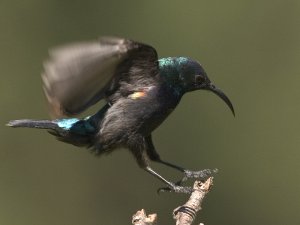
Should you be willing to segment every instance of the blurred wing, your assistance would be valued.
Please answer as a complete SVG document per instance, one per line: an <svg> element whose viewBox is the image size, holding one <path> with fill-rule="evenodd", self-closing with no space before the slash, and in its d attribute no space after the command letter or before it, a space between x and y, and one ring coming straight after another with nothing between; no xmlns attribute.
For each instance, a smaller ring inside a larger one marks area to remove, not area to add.
<svg viewBox="0 0 300 225"><path fill-rule="evenodd" d="M128 67L133 65L123 63L130 56L139 58L139 48L146 46L150 50L151 54L156 53L152 47L128 40L117 38L102 38L98 41L72 44L62 47L50 51L50 59L44 63L44 72L42 76L44 91L50 106L51 114L56 117L66 116L79 113L95 103L105 97L106 92L113 89L112 85L116 83L120 69L123 64ZM130 68L122 68L121 71L123 71Z"/></svg>

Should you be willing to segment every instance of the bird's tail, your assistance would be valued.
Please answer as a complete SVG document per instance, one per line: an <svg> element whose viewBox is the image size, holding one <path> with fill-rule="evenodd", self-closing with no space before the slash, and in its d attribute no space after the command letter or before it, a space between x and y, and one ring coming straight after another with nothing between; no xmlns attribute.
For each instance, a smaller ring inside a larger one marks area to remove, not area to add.
<svg viewBox="0 0 300 225"><path fill-rule="evenodd" d="M26 119L22 119L20 120L13 120L9 121L6 125L12 127L22 127L33 128L44 129L48 129L57 130L58 126L54 121L48 120L36 120Z"/></svg>
<svg viewBox="0 0 300 225"><path fill-rule="evenodd" d="M89 122L89 120L82 120L74 118L69 119L47 120L33 120L29 119L13 120L8 122L7 125L14 128L21 127L30 128L47 129L49 133L55 136L58 140L72 144L78 146L90 146L92 143L92 138L96 131L96 130Z"/></svg>

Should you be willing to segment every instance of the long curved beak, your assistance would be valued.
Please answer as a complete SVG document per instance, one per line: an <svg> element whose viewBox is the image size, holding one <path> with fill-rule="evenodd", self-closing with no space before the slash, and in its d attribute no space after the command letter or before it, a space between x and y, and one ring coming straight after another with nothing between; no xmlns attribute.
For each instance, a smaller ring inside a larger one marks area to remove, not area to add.
<svg viewBox="0 0 300 225"><path fill-rule="evenodd" d="M235 114L233 106L230 100L229 99L222 90L221 90L214 85L212 84L210 84L207 89L211 91L221 98L227 105L230 109L233 115L235 116Z"/></svg>

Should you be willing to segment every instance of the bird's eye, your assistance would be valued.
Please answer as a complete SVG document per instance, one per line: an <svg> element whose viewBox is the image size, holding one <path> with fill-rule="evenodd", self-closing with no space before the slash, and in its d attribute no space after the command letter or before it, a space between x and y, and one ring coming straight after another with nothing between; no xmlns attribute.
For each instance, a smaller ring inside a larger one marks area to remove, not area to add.
<svg viewBox="0 0 300 225"><path fill-rule="evenodd" d="M195 78L195 83L197 84L201 84L205 82L205 77L202 75L196 75Z"/></svg>

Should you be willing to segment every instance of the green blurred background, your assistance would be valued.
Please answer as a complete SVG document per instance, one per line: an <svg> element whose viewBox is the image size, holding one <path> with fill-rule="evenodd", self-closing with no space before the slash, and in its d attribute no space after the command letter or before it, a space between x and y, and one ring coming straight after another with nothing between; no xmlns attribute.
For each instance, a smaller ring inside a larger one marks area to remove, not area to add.
<svg viewBox="0 0 300 225"><path fill-rule="evenodd" d="M0 0L0 76L0 225L66 225L130 224L131 216L136 210L144 208L149 212L159 213L159 224L173 224L171 211L186 200L186 196L168 193L157 195L155 190L163 184L140 169L127 151L120 150L107 157L96 158L86 150L58 142L44 131L27 129L14 129L3 126L8 120L22 118L48 118L46 102L42 92L40 74L49 47L72 41L94 39L101 35L115 35L149 43L157 49L160 56L189 56L200 61L213 81L229 96L234 104L237 116L233 118L225 104L213 94L201 91L187 94L175 111L153 135L156 146L162 157L192 169L219 167L220 171L215 180L215 186L207 198L202 212L198 214L197 221L212 225L228 224L233 225L250 224L265 225L300 224L300 136L300 89L300 0L243 0L211 1L196 0L182 1L113 1L9 0ZM152 166L173 181L181 177L179 173L158 165Z"/></svg>

